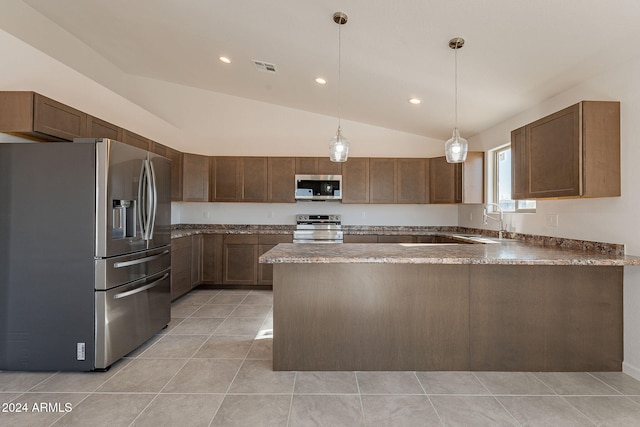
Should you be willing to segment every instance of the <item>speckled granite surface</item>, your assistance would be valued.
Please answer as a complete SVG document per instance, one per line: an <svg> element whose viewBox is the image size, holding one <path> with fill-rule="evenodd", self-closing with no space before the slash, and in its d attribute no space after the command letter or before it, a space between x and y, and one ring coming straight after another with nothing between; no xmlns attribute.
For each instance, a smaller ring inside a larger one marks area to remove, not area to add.
<svg viewBox="0 0 640 427"><path fill-rule="evenodd" d="M260 257L260 262L265 263L393 263L418 264L491 264L514 265L584 265L611 266L640 265L640 257L606 254L590 251L533 245L514 241L491 244L386 244L382 243L364 244L280 244Z"/></svg>
<svg viewBox="0 0 640 427"><path fill-rule="evenodd" d="M453 237L462 243L471 243L458 245L438 244L364 244L330 245L334 248L329 251L321 245L309 245L297 244L289 249L289 253L274 252L276 248L261 257L262 262L269 263L294 262L379 262L457 264L588 265L640 265L640 257L624 256L624 245L545 236L529 235L514 233L508 233L504 236L509 239L498 243L460 237L454 237L458 234L480 235L489 239L497 237L497 231L444 226L361 226L343 225L344 235L365 235L369 234L384 235L437 235ZM172 239L197 234L292 234L296 225L181 224L172 226ZM310 246L303 254L303 246ZM279 250L285 250L283 245Z"/></svg>

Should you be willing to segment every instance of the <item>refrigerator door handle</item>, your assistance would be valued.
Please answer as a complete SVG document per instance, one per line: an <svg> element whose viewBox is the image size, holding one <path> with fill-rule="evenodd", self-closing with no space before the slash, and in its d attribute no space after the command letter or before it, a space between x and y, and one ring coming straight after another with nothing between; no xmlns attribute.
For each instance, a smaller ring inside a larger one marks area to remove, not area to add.
<svg viewBox="0 0 640 427"><path fill-rule="evenodd" d="M147 160L148 165L149 181L149 187L150 189L149 194L151 198L149 217L148 232L148 240L153 239L153 234L155 226L156 215L157 211L157 187L156 176L153 164L150 160Z"/></svg>
<svg viewBox="0 0 640 427"><path fill-rule="evenodd" d="M146 194L146 187L145 183L146 179L146 159L142 165L140 173L139 183L138 188L138 198L137 202L138 208L138 215L140 226L142 238L144 240L146 240L146 220L145 216L146 210L145 206Z"/></svg>
<svg viewBox="0 0 640 427"><path fill-rule="evenodd" d="M134 260L129 261L117 262L113 264L113 268L119 268L126 267L134 265L146 263L160 258L170 252L169 250L165 250L164 252L154 255Z"/></svg>
<svg viewBox="0 0 640 427"><path fill-rule="evenodd" d="M169 277L169 273L165 273L162 277L146 285L127 291L116 294L112 297L115 299L119 299L127 297L147 290L159 285L162 281Z"/></svg>

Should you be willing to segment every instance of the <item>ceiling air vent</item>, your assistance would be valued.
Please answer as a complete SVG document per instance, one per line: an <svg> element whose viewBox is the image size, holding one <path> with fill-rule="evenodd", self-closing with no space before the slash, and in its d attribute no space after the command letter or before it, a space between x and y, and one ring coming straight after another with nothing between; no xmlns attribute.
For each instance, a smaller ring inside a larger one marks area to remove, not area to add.
<svg viewBox="0 0 640 427"><path fill-rule="evenodd" d="M274 64L262 61L256 60L252 60L258 71L270 73L277 74L276 68Z"/></svg>

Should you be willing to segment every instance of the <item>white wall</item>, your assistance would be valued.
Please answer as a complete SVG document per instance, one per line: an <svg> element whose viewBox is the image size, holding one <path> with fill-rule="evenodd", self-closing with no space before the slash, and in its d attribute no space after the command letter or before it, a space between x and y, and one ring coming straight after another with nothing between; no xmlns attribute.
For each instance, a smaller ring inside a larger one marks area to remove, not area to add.
<svg viewBox="0 0 640 427"><path fill-rule="evenodd" d="M471 148L478 150L488 150L508 142L512 130L582 100L617 100L621 102L621 162L622 196L613 198L579 199L538 201L536 214L506 214L508 230L524 233L624 244L627 254L640 255L640 169L637 164L640 157L640 144L636 143L640 131L640 59L635 59L558 95L533 109L524 112L470 139ZM626 267L624 278L624 348L624 370L640 379L640 317L638 308L640 304L640 267ZM496 229L495 223L482 227L482 205L471 205L459 207L459 225L472 227ZM559 218L557 227L550 226L548 219L555 214Z"/></svg>
<svg viewBox="0 0 640 427"><path fill-rule="evenodd" d="M457 226L457 207L452 205L433 206L429 205L360 205L344 204L337 202L299 202L297 203L172 203L172 223L177 224L210 224L214 223L231 224L278 224L291 225L295 224L295 215L308 213L325 214L342 214L342 224L349 225L440 226Z"/></svg>

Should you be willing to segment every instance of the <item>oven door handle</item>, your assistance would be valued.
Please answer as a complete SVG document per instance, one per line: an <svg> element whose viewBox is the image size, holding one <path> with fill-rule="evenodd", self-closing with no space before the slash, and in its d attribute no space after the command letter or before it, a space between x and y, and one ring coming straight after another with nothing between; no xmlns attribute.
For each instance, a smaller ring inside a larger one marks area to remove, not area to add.
<svg viewBox="0 0 640 427"><path fill-rule="evenodd" d="M162 281L169 277L169 273L165 273L162 277L148 284L132 290L119 293L114 295L113 299L119 299L127 297L147 290L159 285Z"/></svg>
<svg viewBox="0 0 640 427"><path fill-rule="evenodd" d="M170 252L169 250L165 250L165 251L159 254L154 255L138 259L127 261L113 263L113 268L119 268L126 267L134 265L146 263L160 258Z"/></svg>

